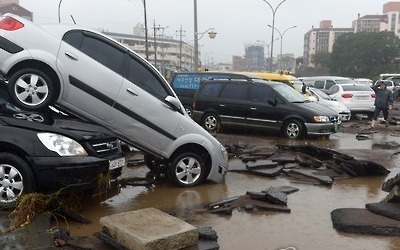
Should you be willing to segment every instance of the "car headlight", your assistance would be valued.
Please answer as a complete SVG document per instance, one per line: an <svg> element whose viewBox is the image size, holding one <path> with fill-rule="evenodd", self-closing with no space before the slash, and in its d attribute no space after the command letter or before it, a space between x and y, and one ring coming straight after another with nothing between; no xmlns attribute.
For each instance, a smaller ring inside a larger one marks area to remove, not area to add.
<svg viewBox="0 0 400 250"><path fill-rule="evenodd" d="M57 134L49 133L38 133L37 135L40 141L50 150L55 152L61 156L86 156L88 155L84 148L77 142L74 140L65 136Z"/></svg>
<svg viewBox="0 0 400 250"><path fill-rule="evenodd" d="M328 116L315 116L313 117L316 122L321 122L321 123L325 122L329 122L330 121Z"/></svg>
<svg viewBox="0 0 400 250"><path fill-rule="evenodd" d="M228 153L225 147L221 144L220 145L224 160L227 161L228 161Z"/></svg>

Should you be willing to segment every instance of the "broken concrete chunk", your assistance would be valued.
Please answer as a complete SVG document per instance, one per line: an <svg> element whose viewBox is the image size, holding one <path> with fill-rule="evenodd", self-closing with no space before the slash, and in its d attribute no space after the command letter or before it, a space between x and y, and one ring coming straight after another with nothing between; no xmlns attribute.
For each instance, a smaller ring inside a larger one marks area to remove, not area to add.
<svg viewBox="0 0 400 250"><path fill-rule="evenodd" d="M322 165L322 161L321 161L316 158L304 153L300 152L296 152L295 156L296 158L296 160L300 166L316 168L320 168Z"/></svg>
<svg viewBox="0 0 400 250"><path fill-rule="evenodd" d="M333 183L333 179L332 178L328 176L321 175L315 174L317 173L316 170L306 169L294 169L290 170L290 173L294 173L302 175L319 181L322 184L326 185L330 185Z"/></svg>
<svg viewBox="0 0 400 250"><path fill-rule="evenodd" d="M255 205L257 209L264 210L272 211L285 212L290 213L291 211L291 209L285 206L277 205L273 204L269 204L265 203L266 204L257 204Z"/></svg>
<svg viewBox="0 0 400 250"><path fill-rule="evenodd" d="M273 156L268 159L274 162L276 162L280 164L288 163L292 163L296 162L296 156L294 155L287 155L283 156Z"/></svg>
<svg viewBox="0 0 400 250"><path fill-rule="evenodd" d="M246 172L248 173L263 176L270 177L274 177L279 176L283 169L283 166L275 166L277 167L262 169L250 169Z"/></svg>
<svg viewBox="0 0 400 250"><path fill-rule="evenodd" d="M250 169L270 168L276 167L278 165L277 162L274 162L270 160L266 159L267 160L257 160L252 162L248 162L246 165L247 168Z"/></svg>
<svg viewBox="0 0 400 250"><path fill-rule="evenodd" d="M179 219L154 208L149 208L145 209L132 211L107 216L100 218L100 223L103 227L103 231L107 233L125 247L129 249L145 250L162 249L179 249L197 244L199 234L197 228Z"/></svg>
<svg viewBox="0 0 400 250"><path fill-rule="evenodd" d="M391 192L394 186L400 185L400 174L397 174L397 175L385 181L382 185L382 190L387 192Z"/></svg>
<svg viewBox="0 0 400 250"><path fill-rule="evenodd" d="M391 203L400 203L400 187L396 185L397 186L394 186L390 192L385 198L382 202Z"/></svg>
<svg viewBox="0 0 400 250"><path fill-rule="evenodd" d="M225 199L210 203L205 206L208 210L218 209L218 208L222 207L226 204L234 201L238 199L241 196L235 196L233 197L232 197Z"/></svg>
<svg viewBox="0 0 400 250"><path fill-rule="evenodd" d="M295 187L289 186L278 186L276 187L270 187L262 191L262 192L266 192L270 189L273 188L279 190L279 191L284 193L287 194L291 194L296 192L300 190L299 189Z"/></svg>
<svg viewBox="0 0 400 250"><path fill-rule="evenodd" d="M275 188L272 187L267 190L266 189L265 195L266 199L275 204L287 206L287 195L283 192L276 188Z"/></svg>
<svg viewBox="0 0 400 250"><path fill-rule="evenodd" d="M366 204L366 208L370 211L380 215L394 219L400 221L400 204L398 203L392 203L380 202L378 203L370 203Z"/></svg>

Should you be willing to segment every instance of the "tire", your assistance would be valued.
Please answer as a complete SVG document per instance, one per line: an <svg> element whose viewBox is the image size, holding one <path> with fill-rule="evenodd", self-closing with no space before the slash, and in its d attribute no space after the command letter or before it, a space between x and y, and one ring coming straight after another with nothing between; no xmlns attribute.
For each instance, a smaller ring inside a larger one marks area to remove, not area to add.
<svg viewBox="0 0 400 250"><path fill-rule="evenodd" d="M210 132L213 132L217 131L220 126L221 126L220 123L219 117L214 113L206 113L202 120L202 125L206 130Z"/></svg>
<svg viewBox="0 0 400 250"><path fill-rule="evenodd" d="M38 111L45 110L48 106L53 104L53 102L55 95L55 89L53 84L50 78L44 73L38 70L29 68L20 70L11 76L8 82L8 90L10 97L14 102L14 104L25 110L34 111Z"/></svg>
<svg viewBox="0 0 400 250"><path fill-rule="evenodd" d="M173 161L168 168L168 178L170 182L179 186L184 187L188 187L197 185L202 182L205 178L206 171L206 167L204 162L200 156L194 153L188 152L190 153L183 153L177 156Z"/></svg>
<svg viewBox="0 0 400 250"><path fill-rule="evenodd" d="M25 193L29 193L33 191L35 186L35 182L33 176L33 174L27 163L21 158L13 154L7 153L0 153L0 207L5 208L14 207L18 198Z"/></svg>
<svg viewBox="0 0 400 250"><path fill-rule="evenodd" d="M302 123L296 120L289 120L291 121L286 122L283 128L283 132L285 136L286 137L290 139L298 139L302 137L304 132L304 127Z"/></svg>
<svg viewBox="0 0 400 250"><path fill-rule="evenodd" d="M186 112L189 116L190 117L192 117L192 108L191 108L187 106L184 107Z"/></svg>

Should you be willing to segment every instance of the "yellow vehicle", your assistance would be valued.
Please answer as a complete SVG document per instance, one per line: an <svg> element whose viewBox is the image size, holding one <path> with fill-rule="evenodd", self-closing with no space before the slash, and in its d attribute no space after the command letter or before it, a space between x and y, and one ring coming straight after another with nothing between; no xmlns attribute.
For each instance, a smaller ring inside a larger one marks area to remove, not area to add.
<svg viewBox="0 0 400 250"><path fill-rule="evenodd" d="M267 80L272 81L282 82L287 84L300 92L301 92L302 86L302 81L292 75L287 74L283 73L274 73L256 72L248 72L250 73L260 77L263 79Z"/></svg>

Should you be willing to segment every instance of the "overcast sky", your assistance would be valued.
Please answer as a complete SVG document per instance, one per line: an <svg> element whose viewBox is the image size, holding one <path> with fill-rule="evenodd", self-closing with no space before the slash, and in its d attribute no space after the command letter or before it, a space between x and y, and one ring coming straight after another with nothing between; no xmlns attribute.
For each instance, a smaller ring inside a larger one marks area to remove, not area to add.
<svg viewBox="0 0 400 250"><path fill-rule="evenodd" d="M202 55L201 59L216 62L231 62L232 55L243 56L246 45L256 44L263 40L265 44L271 43L271 28L267 26L272 24L272 9L262 0L197 0L198 32L203 32L213 27L217 33L216 39L209 39L206 35L198 41ZM292 53L297 57L303 55L304 34L313 27L318 27L321 20L331 20L334 28L350 28L357 15L382 14L383 4L390 1L384 0L287 0L276 10L275 21L275 27L282 33L293 25L298 27L287 30L283 37L283 53ZM62 0L60 11L61 15L61 22L72 22L71 15L78 24L93 28L102 28L109 31L132 34L134 25L144 22L143 0ZM165 34L179 40L178 31L181 25L184 32L183 42L191 42L194 38L194 0L146 0L148 27L153 27L153 23L161 27L165 27ZM20 0L20 5L34 13L34 23L47 23L58 22L58 12L59 0ZM274 56L279 55L281 41L277 40L274 44ZM275 9L282 0L268 0L271 6ZM281 37L275 31L275 38Z"/></svg>

